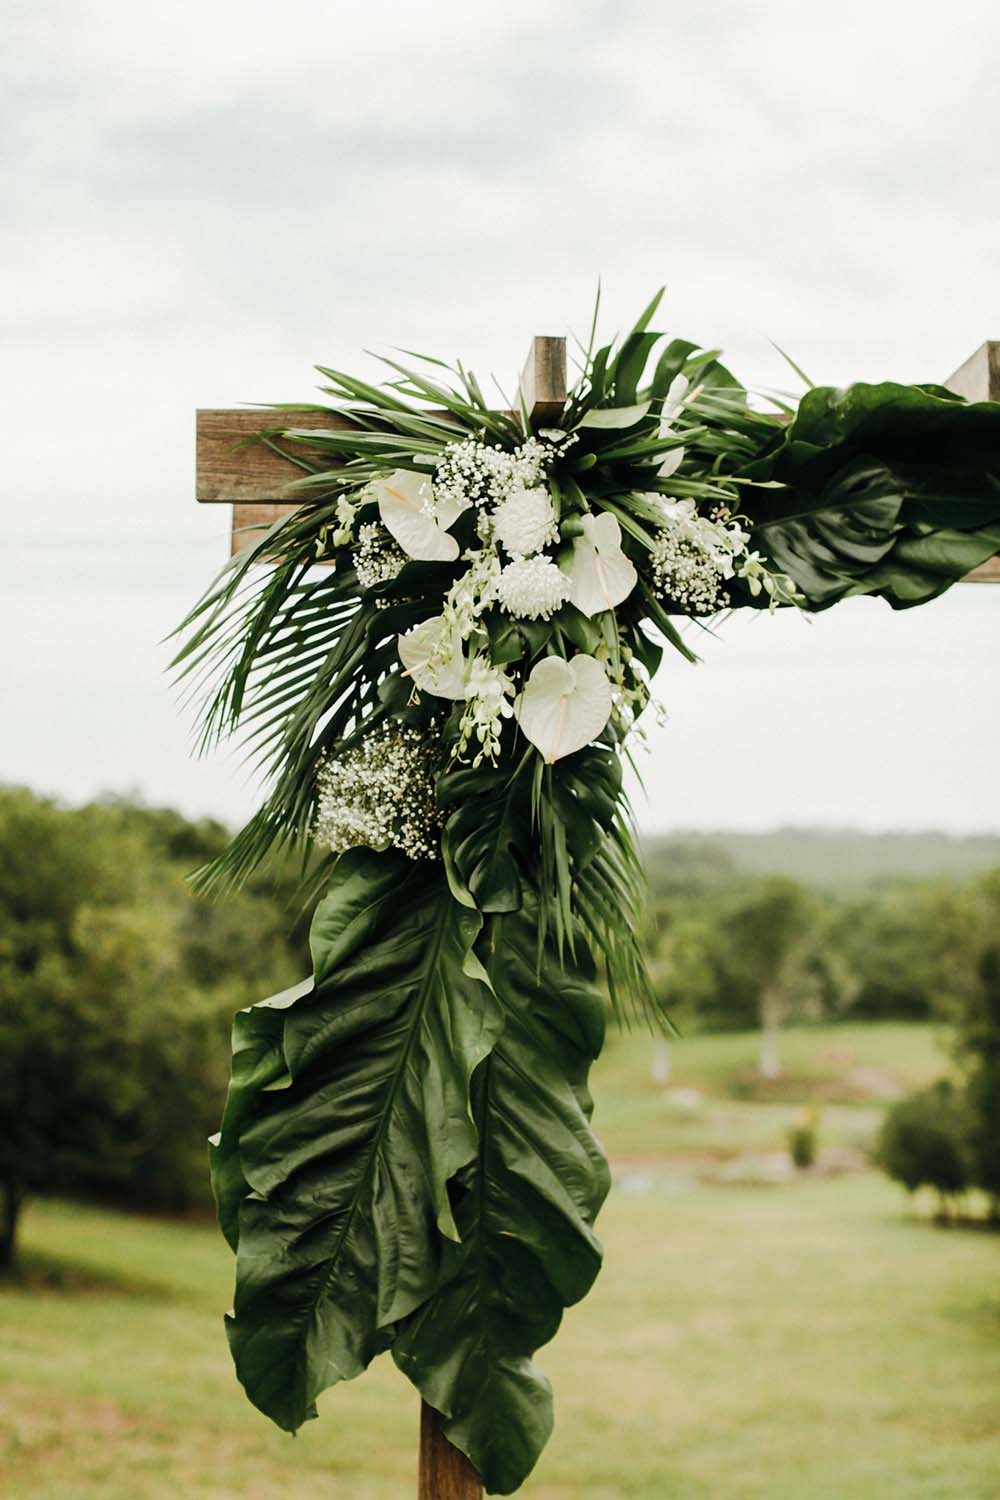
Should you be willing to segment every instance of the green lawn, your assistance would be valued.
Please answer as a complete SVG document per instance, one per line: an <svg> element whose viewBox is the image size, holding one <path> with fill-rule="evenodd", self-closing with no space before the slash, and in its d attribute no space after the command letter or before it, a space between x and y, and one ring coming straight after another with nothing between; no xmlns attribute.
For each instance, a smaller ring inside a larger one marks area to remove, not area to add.
<svg viewBox="0 0 1000 1500"><path fill-rule="evenodd" d="M783 1078L766 1084L755 1076L758 1033L691 1036L670 1044L672 1072L668 1088L652 1080L654 1042L645 1032L612 1032L593 1076L597 1130L613 1159L643 1160L725 1158L744 1151L782 1150L788 1128L800 1120L807 1105L819 1109L819 1140L828 1147L865 1149L875 1133L885 1102L878 1094L878 1088L906 1091L940 1076L949 1067L942 1034L930 1026L883 1023L787 1028L780 1042ZM692 1103L691 1089L703 1096Z"/></svg>
<svg viewBox="0 0 1000 1500"><path fill-rule="evenodd" d="M904 1217L899 1195L875 1174L804 1178L780 1188L709 1187L688 1169L662 1161L650 1172L626 1174L600 1219L608 1263L589 1299L569 1313L562 1332L540 1359L557 1386L557 1432L522 1495L541 1500L996 1500L1000 1494L1000 1237ZM230 1293L230 1254L210 1225L171 1223L52 1203L31 1207L23 1235L31 1274L25 1284L0 1285L0 1497L15 1500L403 1500L414 1493L416 1398L385 1358L360 1380L325 1395L319 1420L291 1441L248 1406L232 1375L220 1321ZM649 1070L625 1067L631 1040L613 1048L597 1084L606 1116L625 1107L615 1076L639 1090ZM714 1067L710 1043L699 1041L698 1078L719 1080L713 1106L724 1112L726 1067ZM729 1126L739 1132L745 1112L777 1107L738 1101ZM915 1071L937 1063L911 1039Z"/></svg>

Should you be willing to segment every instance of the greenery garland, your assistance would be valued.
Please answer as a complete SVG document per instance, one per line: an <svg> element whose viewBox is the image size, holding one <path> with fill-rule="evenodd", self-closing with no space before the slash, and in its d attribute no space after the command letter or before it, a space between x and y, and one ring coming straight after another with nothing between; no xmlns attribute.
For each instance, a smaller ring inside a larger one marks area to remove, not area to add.
<svg viewBox="0 0 1000 1500"><path fill-rule="evenodd" d="M237 1286L228 1332L238 1374L253 1402L288 1431L314 1414L317 1395L389 1350L495 1493L511 1493L526 1477L552 1429L551 1389L531 1358L591 1285L602 1259L593 1224L608 1187L608 1166L590 1126L589 1066L601 1048L605 1009L598 968L616 1010L661 1022L636 939L643 887L620 771L665 648L694 656L676 621L740 607L821 610L850 595L876 594L898 609L928 601L1000 548L1000 405L967 403L939 386L864 385L808 391L796 408L756 409L714 352L650 330L659 294L620 343L583 348L580 375L557 420L533 433L526 411L492 411L472 373L424 359L417 370L394 363L380 388L323 368L337 422L304 432L275 423L257 438L295 454L302 472L288 493L303 505L234 559L185 622L176 666L204 698L202 744L237 730L271 780L266 802L201 881L208 888L241 881L272 849L302 851L306 894L323 892L312 925L313 978L236 1018L232 1084L211 1164L222 1226L237 1255Z"/></svg>

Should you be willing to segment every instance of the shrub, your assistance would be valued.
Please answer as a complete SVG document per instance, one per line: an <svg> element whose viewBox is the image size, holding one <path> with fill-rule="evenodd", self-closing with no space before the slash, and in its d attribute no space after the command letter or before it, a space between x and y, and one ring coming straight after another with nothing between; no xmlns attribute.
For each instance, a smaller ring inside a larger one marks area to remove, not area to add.
<svg viewBox="0 0 1000 1500"><path fill-rule="evenodd" d="M815 1164L818 1153L818 1134L817 1123L814 1118L808 1118L790 1129L787 1134L789 1152L793 1165L800 1170L807 1170Z"/></svg>
<svg viewBox="0 0 1000 1500"><path fill-rule="evenodd" d="M940 1080L929 1087L911 1094L890 1107L884 1120L875 1148L875 1158L889 1176L912 1193L924 1186L936 1189L944 1210L950 1198L965 1191L970 1184L967 1145L969 1122L963 1099L950 1081Z"/></svg>

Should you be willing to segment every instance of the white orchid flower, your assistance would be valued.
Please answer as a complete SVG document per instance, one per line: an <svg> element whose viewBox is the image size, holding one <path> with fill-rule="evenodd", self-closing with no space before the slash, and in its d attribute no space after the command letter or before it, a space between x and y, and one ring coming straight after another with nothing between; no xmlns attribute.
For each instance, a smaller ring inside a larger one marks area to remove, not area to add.
<svg viewBox="0 0 1000 1500"><path fill-rule="evenodd" d="M421 623L398 637L398 653L408 676L417 688L432 695L454 700L465 699L467 666L460 633L444 616L438 615Z"/></svg>
<svg viewBox="0 0 1000 1500"><path fill-rule="evenodd" d="M612 691L604 666L593 656L578 654L569 661L553 656L546 657L534 667L522 692L515 701L514 715L528 740L537 747L549 764L582 748L593 741L605 727L612 712Z"/></svg>
<svg viewBox="0 0 1000 1500"><path fill-rule="evenodd" d="M372 482L370 489L377 499L382 522L405 553L414 560L451 562L459 557L459 545L455 538L448 534L448 529L469 504L450 499L435 501L431 479L418 472L399 469L385 479Z"/></svg>
<svg viewBox="0 0 1000 1500"><path fill-rule="evenodd" d="M581 521L583 535L574 540L572 559L566 569L572 587L571 602L588 617L617 606L630 594L637 581L637 570L622 551L620 526L613 516L606 512L599 515L584 515Z"/></svg>

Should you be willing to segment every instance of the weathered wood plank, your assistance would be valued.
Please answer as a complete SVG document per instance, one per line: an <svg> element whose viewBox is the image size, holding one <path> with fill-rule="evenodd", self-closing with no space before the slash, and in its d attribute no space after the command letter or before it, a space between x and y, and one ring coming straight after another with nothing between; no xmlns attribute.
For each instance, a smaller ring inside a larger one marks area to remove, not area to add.
<svg viewBox="0 0 1000 1500"><path fill-rule="evenodd" d="M1000 401L1000 341L985 341L943 384L950 390L970 401Z"/></svg>
<svg viewBox="0 0 1000 1500"><path fill-rule="evenodd" d="M985 341L944 383L946 388L972 402L987 401L1000 401L1000 341ZM1000 583L1000 557L994 557L973 570L960 581L966 583Z"/></svg>
<svg viewBox="0 0 1000 1500"><path fill-rule="evenodd" d="M567 365L566 338L558 336L534 336L520 379L519 391L522 402L533 424L554 420L561 412L565 404L567 393Z"/></svg>
<svg viewBox="0 0 1000 1500"><path fill-rule="evenodd" d="M1000 556L995 556L977 567L962 579L962 583L981 583L1000 584Z"/></svg>
<svg viewBox="0 0 1000 1500"><path fill-rule="evenodd" d="M257 410L204 409L197 412L196 499L202 503L272 504L281 500L286 485L304 472L298 466L262 442L237 447L262 429L279 425L309 430L342 429L352 424L337 414L296 408L279 413ZM323 455L324 466L335 467L329 453ZM304 452L297 444L296 451Z"/></svg>
<svg viewBox="0 0 1000 1500"><path fill-rule="evenodd" d="M448 1441L442 1430L442 1419L439 1413L423 1401L421 1407L418 1489L418 1500L482 1500L483 1490L478 1474L465 1456Z"/></svg>
<svg viewBox="0 0 1000 1500"><path fill-rule="evenodd" d="M233 504L231 539L231 556L235 556L255 544L265 530L282 517L300 508L295 504L268 504L255 502L251 504Z"/></svg>

